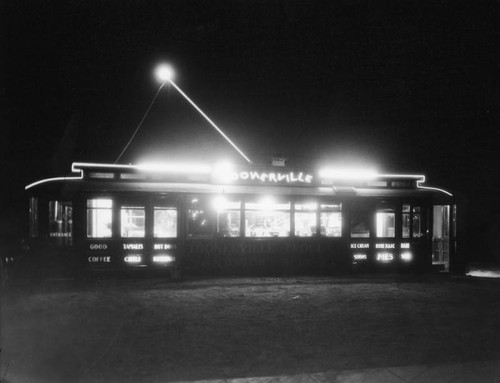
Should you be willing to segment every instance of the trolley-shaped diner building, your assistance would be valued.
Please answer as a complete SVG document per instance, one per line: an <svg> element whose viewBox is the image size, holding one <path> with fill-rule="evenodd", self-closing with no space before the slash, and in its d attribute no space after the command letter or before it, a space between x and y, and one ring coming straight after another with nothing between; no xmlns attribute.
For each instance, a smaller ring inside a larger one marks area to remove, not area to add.
<svg viewBox="0 0 500 383"><path fill-rule="evenodd" d="M73 163L74 176L41 180L26 187L29 199L30 249L40 264L80 271L89 270L172 272L196 275L249 275L330 274L351 272L448 270L456 258L456 204L452 195L444 190L425 186L425 177L421 175L356 173L329 169L318 172L282 167L233 167L221 163L213 166L192 164L124 165Z"/></svg>

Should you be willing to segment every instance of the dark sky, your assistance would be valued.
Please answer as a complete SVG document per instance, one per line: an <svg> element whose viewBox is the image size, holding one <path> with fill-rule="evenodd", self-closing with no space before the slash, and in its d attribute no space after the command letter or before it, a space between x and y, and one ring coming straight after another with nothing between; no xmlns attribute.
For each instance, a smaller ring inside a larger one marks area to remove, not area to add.
<svg viewBox="0 0 500 383"><path fill-rule="evenodd" d="M44 177L64 175L73 161L114 162L133 132L158 88L152 74L157 63L168 60L177 70L176 82L255 162L263 162L275 155L287 156L292 164L320 164L343 161L359 164L373 164L382 171L425 172L432 184L473 195L497 192L499 153L499 2L387 1L49 1L2 1L2 61L4 110L2 114L2 163L11 181L7 189L17 196L25 184ZM134 163L147 157L213 162L222 157L239 160L238 156L173 89L164 88L122 162Z"/></svg>

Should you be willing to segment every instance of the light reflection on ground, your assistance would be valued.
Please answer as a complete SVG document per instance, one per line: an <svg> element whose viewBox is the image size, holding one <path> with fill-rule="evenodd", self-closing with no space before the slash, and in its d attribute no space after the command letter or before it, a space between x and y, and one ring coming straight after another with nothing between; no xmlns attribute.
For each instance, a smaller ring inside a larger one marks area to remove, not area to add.
<svg viewBox="0 0 500 383"><path fill-rule="evenodd" d="M500 278L500 267L485 267L475 266L471 265L466 273L467 276L473 277L494 278Z"/></svg>

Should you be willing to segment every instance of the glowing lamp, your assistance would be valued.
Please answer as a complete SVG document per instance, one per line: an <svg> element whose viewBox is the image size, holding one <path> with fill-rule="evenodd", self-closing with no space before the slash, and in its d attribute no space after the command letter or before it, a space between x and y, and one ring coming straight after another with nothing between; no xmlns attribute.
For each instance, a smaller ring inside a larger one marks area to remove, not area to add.
<svg viewBox="0 0 500 383"><path fill-rule="evenodd" d="M212 174L215 180L220 182L227 183L228 183L234 180L234 166L232 163L228 162L219 162L213 167Z"/></svg>
<svg viewBox="0 0 500 383"><path fill-rule="evenodd" d="M353 256L354 260L367 260L367 255L364 253L355 253Z"/></svg>
<svg viewBox="0 0 500 383"><path fill-rule="evenodd" d="M227 204L227 200L226 198L222 196L217 196L219 197L215 197L212 202L213 202L213 206L215 210L224 210Z"/></svg>
<svg viewBox="0 0 500 383"><path fill-rule="evenodd" d="M386 252L380 252L376 254L376 260L382 262L390 262L394 260L394 257L392 253Z"/></svg>
<svg viewBox="0 0 500 383"><path fill-rule="evenodd" d="M413 257L411 252L407 251L402 253L401 254L401 258L402 260L407 262L411 261Z"/></svg>
<svg viewBox="0 0 500 383"><path fill-rule="evenodd" d="M259 208L263 210L268 211L272 210L276 203L273 197L269 196L264 196L259 202Z"/></svg>
<svg viewBox="0 0 500 383"><path fill-rule="evenodd" d="M163 82L161 83L167 82L173 80L174 76L174 72L173 68L169 65L165 64L162 64L157 67L155 71L155 75L158 81Z"/></svg>

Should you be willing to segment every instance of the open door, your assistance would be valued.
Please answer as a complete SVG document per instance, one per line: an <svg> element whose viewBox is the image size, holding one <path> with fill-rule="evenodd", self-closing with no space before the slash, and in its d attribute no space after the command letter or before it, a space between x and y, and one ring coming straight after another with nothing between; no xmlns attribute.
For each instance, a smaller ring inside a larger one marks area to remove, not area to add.
<svg viewBox="0 0 500 383"><path fill-rule="evenodd" d="M450 205L435 205L433 208L433 224L432 257L433 266L439 267L443 271L449 271L450 245Z"/></svg>

